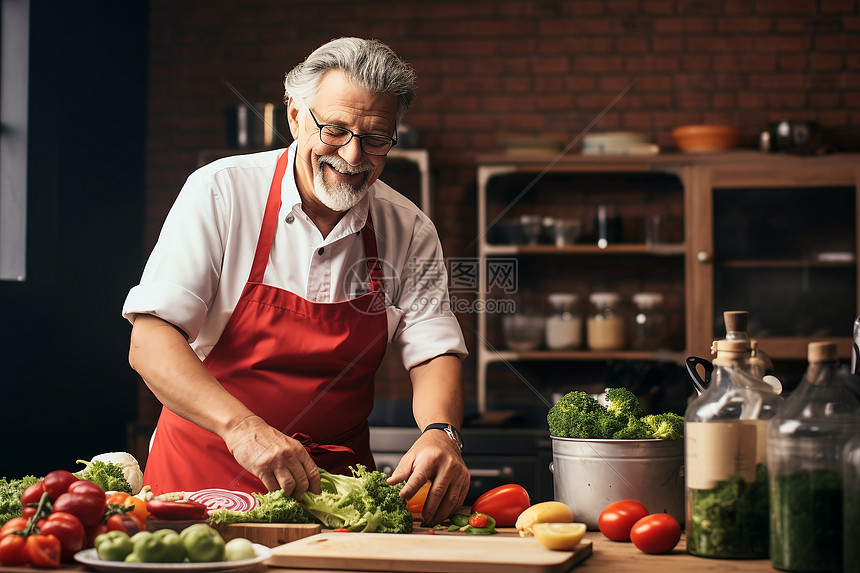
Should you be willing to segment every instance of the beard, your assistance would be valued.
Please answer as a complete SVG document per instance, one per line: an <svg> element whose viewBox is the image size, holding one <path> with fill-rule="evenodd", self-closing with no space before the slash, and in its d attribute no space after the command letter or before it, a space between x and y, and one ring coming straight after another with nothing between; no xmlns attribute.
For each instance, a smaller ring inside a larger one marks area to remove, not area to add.
<svg viewBox="0 0 860 573"><path fill-rule="evenodd" d="M347 211L361 200L367 192L369 179L374 169L373 165L367 162L354 166L350 165L340 157L336 155L323 155L318 157L317 164L317 169L314 175L314 190L317 197L325 206L334 211L341 212ZM350 174L363 174L363 179L360 185L356 186L341 182L331 184L325 180L324 171L326 163L341 173Z"/></svg>

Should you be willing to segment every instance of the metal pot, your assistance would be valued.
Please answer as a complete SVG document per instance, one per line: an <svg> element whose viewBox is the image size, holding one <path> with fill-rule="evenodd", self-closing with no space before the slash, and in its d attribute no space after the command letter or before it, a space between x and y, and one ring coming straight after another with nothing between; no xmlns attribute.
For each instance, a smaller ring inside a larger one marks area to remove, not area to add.
<svg viewBox="0 0 860 573"><path fill-rule="evenodd" d="M552 437L554 499L566 504L572 510L575 521L585 523L589 530L597 530L600 512L611 502L629 499L641 502L650 513L667 513L675 517L683 528L685 516L684 440L589 440Z"/></svg>

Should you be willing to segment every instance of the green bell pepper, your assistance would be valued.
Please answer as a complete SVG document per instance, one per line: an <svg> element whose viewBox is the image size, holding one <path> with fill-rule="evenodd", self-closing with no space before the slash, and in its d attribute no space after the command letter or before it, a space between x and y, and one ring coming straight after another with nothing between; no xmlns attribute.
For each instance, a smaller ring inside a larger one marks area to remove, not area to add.
<svg viewBox="0 0 860 573"><path fill-rule="evenodd" d="M198 523L188 527L181 532L180 536L190 562L208 562L223 561L225 553L225 543L222 537L215 529L204 523Z"/></svg>
<svg viewBox="0 0 860 573"><path fill-rule="evenodd" d="M179 535L176 531L169 529L160 529L148 535L135 534L134 552L142 563L176 563L184 561L186 554L185 548Z"/></svg>
<svg viewBox="0 0 860 573"><path fill-rule="evenodd" d="M131 554L134 548L130 538L125 532L119 531L109 531L97 536L94 541L97 554L101 560L108 561L124 561L129 554Z"/></svg>

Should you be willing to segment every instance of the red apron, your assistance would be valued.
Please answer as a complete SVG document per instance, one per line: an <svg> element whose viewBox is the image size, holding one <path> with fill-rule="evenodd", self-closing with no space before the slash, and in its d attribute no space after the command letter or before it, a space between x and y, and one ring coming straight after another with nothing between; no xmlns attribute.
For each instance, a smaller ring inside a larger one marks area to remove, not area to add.
<svg viewBox="0 0 860 573"><path fill-rule="evenodd" d="M373 377L382 360L388 342L381 266L377 258L377 245L370 211L362 233L371 291L352 300L332 303L314 303L286 290L262 283L277 223L281 200L281 183L288 165L288 149L279 159L269 194L250 276L220 339L202 364L234 396L273 427L304 442L318 466L335 473L349 473L348 466L360 463L375 469L370 446L367 420L373 406ZM251 492L267 490L260 480L237 463L220 437L180 417L165 407L160 415L153 443L145 466L144 481L156 493L222 488Z"/></svg>

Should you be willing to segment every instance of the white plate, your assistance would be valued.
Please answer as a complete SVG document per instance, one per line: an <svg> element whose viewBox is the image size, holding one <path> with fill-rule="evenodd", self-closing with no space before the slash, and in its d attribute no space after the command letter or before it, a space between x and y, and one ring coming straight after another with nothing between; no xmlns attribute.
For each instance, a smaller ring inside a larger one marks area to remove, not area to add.
<svg viewBox="0 0 860 573"><path fill-rule="evenodd" d="M253 544L256 556L246 560L194 563L189 562L177 563L143 563L101 560L98 556L95 548L86 549L75 554L75 560L97 571L114 572L153 572L164 573L213 572L233 572L250 569L259 565L271 556L271 550L266 546L259 544Z"/></svg>

